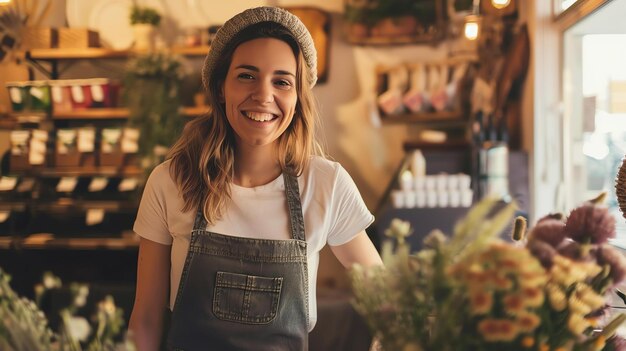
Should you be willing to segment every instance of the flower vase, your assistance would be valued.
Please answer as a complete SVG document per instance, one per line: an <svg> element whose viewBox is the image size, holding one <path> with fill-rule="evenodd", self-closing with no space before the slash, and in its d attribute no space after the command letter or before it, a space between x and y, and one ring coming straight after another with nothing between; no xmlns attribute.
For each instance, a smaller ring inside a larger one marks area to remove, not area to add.
<svg viewBox="0 0 626 351"><path fill-rule="evenodd" d="M136 24L131 28L133 28L134 36L135 41L133 46L135 50L146 51L151 51L154 47L154 37L155 27L149 24Z"/></svg>

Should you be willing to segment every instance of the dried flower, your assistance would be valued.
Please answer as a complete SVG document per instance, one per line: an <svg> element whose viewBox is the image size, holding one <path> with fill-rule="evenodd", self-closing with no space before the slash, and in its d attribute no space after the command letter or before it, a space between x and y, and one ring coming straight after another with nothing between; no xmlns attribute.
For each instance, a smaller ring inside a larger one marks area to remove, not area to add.
<svg viewBox="0 0 626 351"><path fill-rule="evenodd" d="M539 240L549 244L553 247L557 247L562 242L565 237L565 233L564 230L565 224L561 221L553 219L547 219L540 222L532 229L529 240Z"/></svg>
<svg viewBox="0 0 626 351"><path fill-rule="evenodd" d="M597 250L596 254L599 265L608 265L610 268L609 274L611 278L614 285L618 284L622 282L626 276L626 259L623 254L616 249L610 246L605 244L600 246Z"/></svg>
<svg viewBox="0 0 626 351"><path fill-rule="evenodd" d="M565 228L566 235L579 243L586 243L601 244L607 242L608 239L615 237L615 218L609 212L607 207L593 204L588 202L573 210L568 217Z"/></svg>
<svg viewBox="0 0 626 351"><path fill-rule="evenodd" d="M607 342L607 351L626 351L626 341L623 337L618 335L614 335L614 336L608 339Z"/></svg>
<svg viewBox="0 0 626 351"><path fill-rule="evenodd" d="M537 240L531 240L528 244L528 248L531 253L541 263L543 267L548 268L552 266L554 257L557 253L553 246L543 241Z"/></svg>

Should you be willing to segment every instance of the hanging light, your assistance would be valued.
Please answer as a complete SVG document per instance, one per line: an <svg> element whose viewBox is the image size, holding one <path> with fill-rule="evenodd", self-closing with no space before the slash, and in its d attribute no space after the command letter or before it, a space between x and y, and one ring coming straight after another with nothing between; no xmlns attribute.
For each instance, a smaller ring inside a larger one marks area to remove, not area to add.
<svg viewBox="0 0 626 351"><path fill-rule="evenodd" d="M11 0L0 0L0 6L2 6L7 5L11 3Z"/></svg>
<svg viewBox="0 0 626 351"><path fill-rule="evenodd" d="M464 36L469 40L475 40L478 38L480 31L480 25L481 19L479 13L479 0L473 0L472 14L465 17Z"/></svg>
<svg viewBox="0 0 626 351"><path fill-rule="evenodd" d="M476 40L478 37L480 30L480 17L476 15L470 15L465 17L464 33L465 37L469 40Z"/></svg>
<svg viewBox="0 0 626 351"><path fill-rule="evenodd" d="M498 9L502 9L508 7L511 2L511 0L491 0L491 3L494 8Z"/></svg>

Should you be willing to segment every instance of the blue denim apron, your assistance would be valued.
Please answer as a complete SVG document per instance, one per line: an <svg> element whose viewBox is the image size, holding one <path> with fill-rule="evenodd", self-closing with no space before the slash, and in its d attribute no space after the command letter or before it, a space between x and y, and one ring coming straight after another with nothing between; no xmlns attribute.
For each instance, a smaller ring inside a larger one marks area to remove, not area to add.
<svg viewBox="0 0 626 351"><path fill-rule="evenodd" d="M166 347L172 350L260 350L308 350L308 292L307 245L305 238L303 217L297 178L283 172L292 240L270 240L246 238L217 234L206 230L207 223L199 206L191 235L189 251L185 262L173 311Z"/></svg>

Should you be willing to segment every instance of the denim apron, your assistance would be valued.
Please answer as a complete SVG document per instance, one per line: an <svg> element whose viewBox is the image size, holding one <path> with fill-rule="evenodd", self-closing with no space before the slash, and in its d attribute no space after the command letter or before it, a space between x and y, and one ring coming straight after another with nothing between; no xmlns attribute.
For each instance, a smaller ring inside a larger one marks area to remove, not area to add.
<svg viewBox="0 0 626 351"><path fill-rule="evenodd" d="M305 238L303 217L297 178L283 172L292 240L268 240L237 237L206 231L207 224L200 205L198 209L172 315L167 342L168 350L196 350L308 350L308 292L307 245Z"/></svg>

